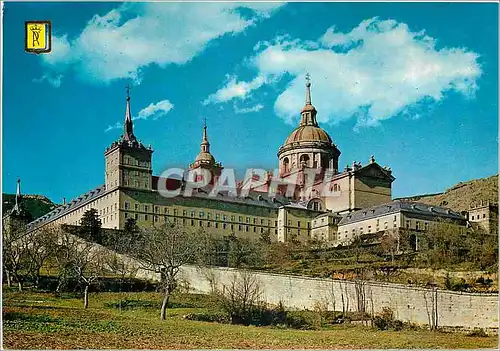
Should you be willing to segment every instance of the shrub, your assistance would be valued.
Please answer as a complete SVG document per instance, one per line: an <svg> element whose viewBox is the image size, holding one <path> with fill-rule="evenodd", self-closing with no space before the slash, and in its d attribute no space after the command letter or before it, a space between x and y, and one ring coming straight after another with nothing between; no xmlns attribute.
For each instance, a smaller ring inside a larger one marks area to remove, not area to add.
<svg viewBox="0 0 500 351"><path fill-rule="evenodd" d="M473 330L468 333L467 332L467 336L476 337L488 337L488 335L483 328L474 328L474 330Z"/></svg>
<svg viewBox="0 0 500 351"><path fill-rule="evenodd" d="M384 307L380 313L373 318L373 323L376 328L380 330L386 330L390 329L398 331L403 329L405 325L402 321L396 320L394 319L394 315L392 310L388 307Z"/></svg>
<svg viewBox="0 0 500 351"><path fill-rule="evenodd" d="M292 312L288 312L286 318L286 324L290 327L296 329L319 329L321 326L321 316L319 313L310 311L294 311Z"/></svg>
<svg viewBox="0 0 500 351"><path fill-rule="evenodd" d="M231 321L230 320L229 316L225 313L221 311L207 311L205 312L201 312L188 314L183 318L190 320L209 322L225 323L229 323Z"/></svg>

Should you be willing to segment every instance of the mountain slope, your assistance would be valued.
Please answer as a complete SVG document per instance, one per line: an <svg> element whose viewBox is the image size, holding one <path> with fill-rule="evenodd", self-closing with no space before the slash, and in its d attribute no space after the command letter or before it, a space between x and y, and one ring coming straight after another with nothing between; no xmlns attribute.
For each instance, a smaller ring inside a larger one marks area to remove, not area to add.
<svg viewBox="0 0 500 351"><path fill-rule="evenodd" d="M479 205L482 200L485 204L488 201L498 203L498 174L487 178L482 178L473 180L466 182L461 182L448 189L443 193L436 194L420 195L402 198L401 199L416 201L432 205L448 207L456 211L465 211L469 209L471 205Z"/></svg>
<svg viewBox="0 0 500 351"><path fill-rule="evenodd" d="M58 205L54 203L46 197L41 195L31 195L27 194L22 196L22 200L24 205L26 209L33 217L33 219L39 218L50 211ZM4 193L2 197L2 210L4 215L14 207L15 203L15 194L6 194Z"/></svg>

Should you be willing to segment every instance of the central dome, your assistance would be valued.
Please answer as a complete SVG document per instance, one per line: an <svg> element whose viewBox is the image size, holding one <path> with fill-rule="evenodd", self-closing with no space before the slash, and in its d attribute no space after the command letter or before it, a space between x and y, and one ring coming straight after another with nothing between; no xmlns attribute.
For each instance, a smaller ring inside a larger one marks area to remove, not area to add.
<svg viewBox="0 0 500 351"><path fill-rule="evenodd" d="M311 125L304 125L300 126L293 131L285 141L285 145L297 142L302 142L317 141L321 142L332 143L330 136L321 128L317 126Z"/></svg>

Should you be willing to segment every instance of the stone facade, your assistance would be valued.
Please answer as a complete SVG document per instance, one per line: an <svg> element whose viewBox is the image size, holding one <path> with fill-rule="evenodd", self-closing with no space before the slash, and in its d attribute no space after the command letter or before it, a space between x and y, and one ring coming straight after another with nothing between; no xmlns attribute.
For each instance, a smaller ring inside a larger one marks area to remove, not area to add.
<svg viewBox="0 0 500 351"><path fill-rule="evenodd" d="M85 211L93 208L97 210L104 228L123 229L127 220L134 218L139 226L147 226L171 223L194 229L201 227L213 234L223 236L234 234L240 237L256 238L268 232L272 239L283 242L294 240L305 241L311 239L328 241L331 245L346 244L352 241L355 236L395 228L405 227L405 222L421 224L412 218L406 219L407 213L381 214L367 221L361 220L355 223L350 220L358 211L391 203L391 185L395 179L390 168L380 166L372 155L366 165L356 162L339 172L338 167L339 150L330 137L319 125L316 119L317 112L311 102L310 83L306 83L306 103L302 111L300 125L292 132L278 152L280 179L282 186L294 179L295 190L292 195L286 194L283 187L274 184L270 174L264 185L251 190L248 196L235 198L227 196L208 197L208 192L214 185L214 181L208 184L208 188L196 188L190 196L163 197L159 193L160 181L165 181L167 186L186 188L186 181L160 178L152 173L152 148L141 143L134 134L130 106L130 98L127 93L123 133L118 140L112 143L104 152L105 164L104 184L59 207L29 225L34 228L49 223L78 225ZM210 172L212 180L217 179L223 169L222 164L212 156L205 123L199 154L189 166L190 170L204 170ZM268 195L275 186L277 195ZM238 190L244 189L245 184L240 183ZM436 214L428 212L425 216L432 217ZM427 225L425 220L421 222L422 229ZM325 227L322 217L329 223Z"/></svg>
<svg viewBox="0 0 500 351"><path fill-rule="evenodd" d="M486 202L488 203L481 203L471 207L467 213L467 217L469 222L471 223L473 227L479 228L492 235L498 235L498 204L494 203Z"/></svg>

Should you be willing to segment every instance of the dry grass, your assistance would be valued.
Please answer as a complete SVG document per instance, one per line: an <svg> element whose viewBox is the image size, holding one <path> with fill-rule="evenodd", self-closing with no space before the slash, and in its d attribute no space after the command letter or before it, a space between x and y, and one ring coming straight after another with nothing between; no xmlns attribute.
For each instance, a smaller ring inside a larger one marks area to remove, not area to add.
<svg viewBox="0 0 500 351"><path fill-rule="evenodd" d="M341 325L316 331L283 329L268 327L250 327L184 320L183 316L191 312L202 310L211 304L208 298L201 296L183 297L182 301L174 299L173 303L178 307L169 310L167 320L159 321L159 311L156 307L161 298L157 293L128 293L121 295L124 299L136 300L135 307L120 310L109 306L119 300L120 295L115 293L103 293L91 296L89 309L83 310L81 300L71 296L56 298L53 294L29 292L19 293L4 290L4 337L3 344L4 348L27 349L74 349L78 348L105 349L147 349L230 348L251 348L256 349L279 348L474 348L491 348L497 346L497 339L493 337L472 337L460 334L448 334L423 330L387 331L378 331L368 327L348 325Z"/></svg>

